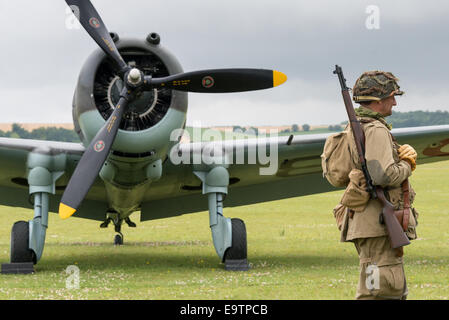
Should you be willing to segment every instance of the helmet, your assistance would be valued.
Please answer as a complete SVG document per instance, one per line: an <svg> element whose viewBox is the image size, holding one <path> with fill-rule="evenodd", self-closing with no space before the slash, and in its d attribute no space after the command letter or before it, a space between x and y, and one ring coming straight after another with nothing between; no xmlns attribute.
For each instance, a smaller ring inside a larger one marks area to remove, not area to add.
<svg viewBox="0 0 449 320"><path fill-rule="evenodd" d="M362 102L379 101L388 97L396 95L401 95L405 93L399 90L400 88L397 82L399 79L395 77L392 73L388 72L378 71L370 71L362 74L357 80L354 86L353 91L353 100L358 103Z"/></svg>

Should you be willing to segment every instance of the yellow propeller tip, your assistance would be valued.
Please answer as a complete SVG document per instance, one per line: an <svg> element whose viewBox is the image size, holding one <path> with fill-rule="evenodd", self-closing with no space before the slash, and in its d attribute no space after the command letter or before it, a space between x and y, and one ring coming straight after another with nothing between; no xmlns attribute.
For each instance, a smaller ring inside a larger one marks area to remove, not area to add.
<svg viewBox="0 0 449 320"><path fill-rule="evenodd" d="M287 81L287 77L284 73L277 71L273 71L273 87L279 86Z"/></svg>
<svg viewBox="0 0 449 320"><path fill-rule="evenodd" d="M74 209L62 203L60 203L59 210L59 215L61 219L66 219L72 216L76 211L76 209Z"/></svg>

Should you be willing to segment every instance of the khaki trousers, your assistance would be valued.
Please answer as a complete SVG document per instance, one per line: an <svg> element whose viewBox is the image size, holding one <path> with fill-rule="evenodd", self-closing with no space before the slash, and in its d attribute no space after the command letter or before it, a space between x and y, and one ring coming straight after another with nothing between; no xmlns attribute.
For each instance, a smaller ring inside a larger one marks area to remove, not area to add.
<svg viewBox="0 0 449 320"><path fill-rule="evenodd" d="M391 248L388 236L383 237L369 238L361 238L353 240L359 256L360 264L360 276L356 295L356 299L393 299L398 300L406 298L408 293L407 289L402 257L397 257L395 250Z"/></svg>

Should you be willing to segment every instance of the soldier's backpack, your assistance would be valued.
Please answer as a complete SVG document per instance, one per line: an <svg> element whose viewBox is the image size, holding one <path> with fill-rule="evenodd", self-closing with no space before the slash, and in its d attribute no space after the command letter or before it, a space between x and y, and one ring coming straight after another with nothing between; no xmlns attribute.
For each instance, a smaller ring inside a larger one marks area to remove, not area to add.
<svg viewBox="0 0 449 320"><path fill-rule="evenodd" d="M349 174L354 167L355 167L351 153L350 146L350 136L352 133L347 125L345 130L341 132L332 135L327 138L324 147L323 152L321 156L323 175L334 187L346 187L349 182Z"/></svg>

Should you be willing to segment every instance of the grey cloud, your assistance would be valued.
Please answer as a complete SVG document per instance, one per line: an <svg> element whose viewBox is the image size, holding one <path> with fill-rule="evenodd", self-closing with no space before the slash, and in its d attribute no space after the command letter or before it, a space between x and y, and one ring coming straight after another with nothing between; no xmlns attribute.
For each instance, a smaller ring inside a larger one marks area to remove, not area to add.
<svg viewBox="0 0 449 320"><path fill-rule="evenodd" d="M190 95L189 120L201 118L204 123L253 124L279 124L296 122L301 123L335 123L344 120L338 83L332 71L335 64L342 64L350 86L364 70L381 69L391 71L401 79L400 85L408 93L399 101L403 111L419 108L449 110L448 79L449 65L446 61L449 49L446 33L448 29L449 2L437 0L425 2L415 0L379 1L332 0L304 1L294 0L272 1L267 0L251 1L159 0L150 1L132 0L124 1L92 0L109 29L118 32L121 37L144 37L153 30L161 34L162 44L176 54L186 71L211 68L236 67L272 68L286 73L290 80L281 87L266 91L227 95ZM49 119L71 121L70 103L79 70L85 59L97 46L83 30L69 30L65 28L66 6L64 1L41 0L0 1L0 29L9 31L3 34L0 55L0 95L8 100L4 103L16 110L25 109L28 116L38 122L45 122ZM380 12L380 30L369 30L364 26L368 14L364 11L368 5L378 5ZM49 93L45 103L41 102L42 92ZM17 119L13 111L5 119Z"/></svg>

